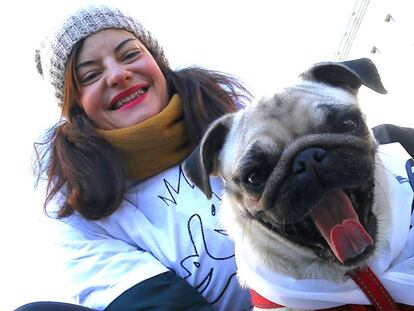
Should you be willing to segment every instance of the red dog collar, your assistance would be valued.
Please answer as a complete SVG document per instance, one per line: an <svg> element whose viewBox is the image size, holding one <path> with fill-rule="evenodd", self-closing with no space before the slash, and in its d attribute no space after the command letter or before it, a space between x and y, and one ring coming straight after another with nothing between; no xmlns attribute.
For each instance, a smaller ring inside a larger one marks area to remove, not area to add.
<svg viewBox="0 0 414 311"><path fill-rule="evenodd" d="M365 267L349 273L354 281L361 289L376 309L380 311L396 311L400 310L393 300L388 292L377 277L369 267ZM253 290L250 290L252 303L256 307L262 309L272 309L283 308L284 306L273 302L265 298ZM360 310L370 310L369 306L348 305L346 306L330 309L327 310L351 310L355 311Z"/></svg>

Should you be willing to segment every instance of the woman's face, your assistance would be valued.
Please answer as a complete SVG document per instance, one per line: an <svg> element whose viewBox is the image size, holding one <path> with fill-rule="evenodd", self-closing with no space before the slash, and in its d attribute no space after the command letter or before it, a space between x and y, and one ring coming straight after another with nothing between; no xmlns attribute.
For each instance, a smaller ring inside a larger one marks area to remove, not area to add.
<svg viewBox="0 0 414 311"><path fill-rule="evenodd" d="M168 103L168 94L166 80L155 60L142 43L132 34L123 30L110 29L100 31L86 38L76 58L76 76L80 86L80 103L88 117L97 128L104 129L115 129L128 127L139 123L159 113Z"/></svg>

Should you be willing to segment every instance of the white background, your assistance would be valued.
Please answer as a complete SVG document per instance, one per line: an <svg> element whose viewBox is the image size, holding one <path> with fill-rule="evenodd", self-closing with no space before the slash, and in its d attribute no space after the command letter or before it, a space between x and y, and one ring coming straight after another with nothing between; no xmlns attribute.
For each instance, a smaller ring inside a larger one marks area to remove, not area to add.
<svg viewBox="0 0 414 311"><path fill-rule="evenodd" d="M31 172L31 165L33 158L33 142L39 139L43 131L59 120L59 112L51 95L35 69L34 58L34 48L55 23L71 8L86 1L8 1L0 10L1 47L0 51L1 97L0 112L1 168L0 241L1 245L0 266L0 279L3 287L0 296L0 310L11 310L24 303L37 300L67 300L67 284L60 269L58 255L49 244L50 232L42 226L42 189L34 190L34 178ZM232 0L186 1L182 0L170 1L153 0L113 1L119 7L140 19L161 43L173 68L197 65L229 73L239 78L257 98L270 94L281 85L287 83L314 62L333 59L344 33L355 1L332 0L290 1Z"/></svg>

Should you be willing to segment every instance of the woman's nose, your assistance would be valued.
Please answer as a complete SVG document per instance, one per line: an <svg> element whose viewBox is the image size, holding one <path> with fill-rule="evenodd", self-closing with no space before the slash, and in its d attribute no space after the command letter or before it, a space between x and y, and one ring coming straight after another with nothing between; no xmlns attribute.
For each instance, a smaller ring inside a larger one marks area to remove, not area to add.
<svg viewBox="0 0 414 311"><path fill-rule="evenodd" d="M112 87L115 86L124 86L129 83L129 82L132 78L132 75L130 71L122 64L117 63L113 63L108 66L107 71L108 69L107 84Z"/></svg>

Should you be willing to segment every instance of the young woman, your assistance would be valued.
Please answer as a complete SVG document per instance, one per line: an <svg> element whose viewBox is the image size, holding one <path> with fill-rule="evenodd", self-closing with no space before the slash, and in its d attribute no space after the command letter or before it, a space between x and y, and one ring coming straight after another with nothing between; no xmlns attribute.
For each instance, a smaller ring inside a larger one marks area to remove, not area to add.
<svg viewBox="0 0 414 311"><path fill-rule="evenodd" d="M251 306L248 293L240 287L237 281L233 245L221 228L218 218L222 185L218 179L212 180L215 196L210 201L191 183L183 172L180 164L198 143L207 126L217 117L237 109L236 105L248 97L248 93L236 80L223 74L198 68L189 68L178 71L171 70L160 45L139 22L116 9L102 6L84 7L68 17L59 30L36 52L37 69L53 86L58 103L62 109L62 121L51 129L45 143L46 150L39 160L40 174L46 173L48 179L47 196L45 205L48 215L56 218L59 229L59 243L66 255L67 267L75 285L78 305L98 310L248 310ZM79 306L53 303L52 310L78 310ZM20 310L45 309L49 303L36 303L25 306Z"/></svg>

